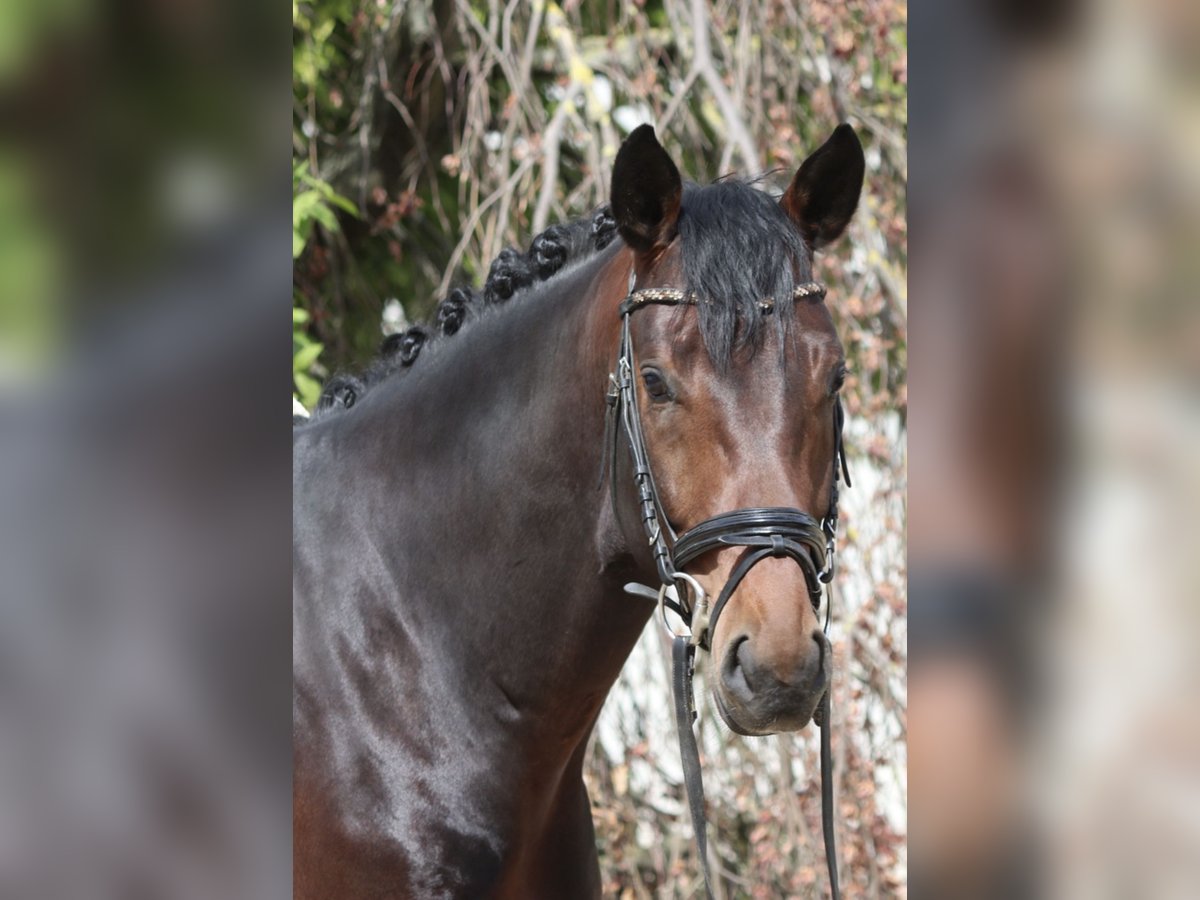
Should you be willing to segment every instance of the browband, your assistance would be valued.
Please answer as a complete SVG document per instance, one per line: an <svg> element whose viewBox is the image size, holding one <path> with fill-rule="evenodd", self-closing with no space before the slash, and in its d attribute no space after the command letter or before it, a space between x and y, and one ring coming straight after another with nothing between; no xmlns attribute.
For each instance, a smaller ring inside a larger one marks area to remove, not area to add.
<svg viewBox="0 0 1200 900"><path fill-rule="evenodd" d="M672 305L699 305L704 302L694 294L675 288L646 288L633 291L621 302L618 313L623 316L647 304ZM794 301L814 297L824 297L827 289L819 282L807 282L796 287L791 294ZM767 298L757 302L757 308L765 314L769 314L775 310L774 298Z"/></svg>

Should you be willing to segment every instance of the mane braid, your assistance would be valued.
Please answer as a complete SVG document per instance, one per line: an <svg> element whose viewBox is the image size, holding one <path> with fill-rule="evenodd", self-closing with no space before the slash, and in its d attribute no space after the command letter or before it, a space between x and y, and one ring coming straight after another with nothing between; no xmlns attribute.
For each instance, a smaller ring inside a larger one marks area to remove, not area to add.
<svg viewBox="0 0 1200 900"><path fill-rule="evenodd" d="M351 409L375 385L413 365L427 342L453 336L484 306L504 304L522 291L553 276L568 263L592 256L612 243L616 236L616 224L609 206L605 204L591 215L569 223L552 225L535 237L525 253L509 247L503 250L492 263L481 291L462 286L453 288L437 305L433 325L416 324L405 331L387 335L382 341L378 355L360 375L345 373L334 374L325 384L312 417L293 421L293 425L301 425L339 410Z"/></svg>
<svg viewBox="0 0 1200 900"><path fill-rule="evenodd" d="M795 288L812 280L812 255L803 238L774 198L745 181L730 178L705 186L685 184L678 224L684 282L682 289L697 299L700 332L707 351L718 371L726 369L737 349L757 349L764 328L763 301L771 298L774 327L784 331L793 316ZM413 365L428 342L451 337L484 307L503 304L535 284L551 278L569 262L586 258L606 248L617 236L616 222L607 204L588 217L551 226L534 238L526 252L506 247L492 263L481 291L456 286L437 306L433 325L418 324L383 339L378 357L359 375L337 373L326 382L311 420L355 406L373 386Z"/></svg>

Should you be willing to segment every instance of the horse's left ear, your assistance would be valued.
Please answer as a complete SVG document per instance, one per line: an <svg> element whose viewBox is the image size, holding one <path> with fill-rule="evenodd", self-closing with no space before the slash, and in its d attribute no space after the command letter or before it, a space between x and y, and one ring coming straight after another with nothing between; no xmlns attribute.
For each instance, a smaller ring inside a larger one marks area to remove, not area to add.
<svg viewBox="0 0 1200 900"><path fill-rule="evenodd" d="M828 140L803 162L789 187L780 200L780 205L801 231L811 249L815 250L836 240L844 231L857 206L863 182L865 167L862 147L853 128L845 123L838 126Z"/></svg>

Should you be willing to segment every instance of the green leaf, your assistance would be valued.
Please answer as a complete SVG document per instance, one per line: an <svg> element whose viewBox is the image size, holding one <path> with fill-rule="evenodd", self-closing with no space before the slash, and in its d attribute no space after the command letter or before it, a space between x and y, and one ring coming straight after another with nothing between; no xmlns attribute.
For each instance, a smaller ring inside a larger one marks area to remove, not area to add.
<svg viewBox="0 0 1200 900"><path fill-rule="evenodd" d="M357 218L360 215L357 206L350 200L334 192L330 188L328 201L349 213Z"/></svg>
<svg viewBox="0 0 1200 900"><path fill-rule="evenodd" d="M296 391L302 404L309 410L313 409L320 397L321 385L317 380L302 372L296 372L293 376Z"/></svg>
<svg viewBox="0 0 1200 900"><path fill-rule="evenodd" d="M313 190L309 190L293 198L293 228L298 228L314 217L314 210L321 206L322 200L319 193Z"/></svg>
<svg viewBox="0 0 1200 900"><path fill-rule="evenodd" d="M332 232L337 231L339 226L335 216L331 209L327 206L322 204L317 204L311 211L312 217L327 229Z"/></svg>
<svg viewBox="0 0 1200 900"><path fill-rule="evenodd" d="M360 215L358 208L352 201L336 192L327 182L315 177L306 171L306 167L301 163L294 171L294 182L297 181L310 187L318 196L325 203L334 205L357 217Z"/></svg>
<svg viewBox="0 0 1200 900"><path fill-rule="evenodd" d="M293 360L293 371L297 373L305 372L318 358L323 349L323 345L313 341L312 343L302 347L294 353Z"/></svg>

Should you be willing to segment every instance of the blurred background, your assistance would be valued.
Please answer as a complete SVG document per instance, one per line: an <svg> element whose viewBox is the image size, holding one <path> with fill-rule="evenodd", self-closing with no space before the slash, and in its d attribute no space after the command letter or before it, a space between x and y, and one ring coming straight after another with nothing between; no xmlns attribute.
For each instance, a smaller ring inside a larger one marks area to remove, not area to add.
<svg viewBox="0 0 1200 900"><path fill-rule="evenodd" d="M856 126L867 155L863 200L847 234L817 264L851 367L845 395L853 489L843 492L839 573L832 634L838 671L834 693L839 847L847 896L894 896L905 882L905 465L907 333L906 11L903 3L648 2L644 3L367 3L315 0L294 6L294 385L297 398L311 411L325 377L359 367L377 351L383 335L432 318L434 307L454 284L481 286L491 261L506 246L524 251L545 226L589 214L608 201L611 166L623 138L639 124L650 122L687 179L703 183L732 174L762 177L761 188L781 194L803 160L844 120ZM587 769L606 897L692 897L703 888L686 807L670 701L669 648L652 621L602 714ZM700 728L713 847L720 861L722 896L781 897L825 893L817 733L746 740L731 734L705 705Z"/></svg>
<svg viewBox="0 0 1200 900"><path fill-rule="evenodd" d="M1200 885L1200 590L1196 504L1200 480L1197 380L1200 345L1196 251L1200 238L1200 6L1186 2L969 3L926 0L911 20L911 206L914 304L912 390L909 550L910 886L915 897L1185 897Z"/></svg>
<svg viewBox="0 0 1200 900"><path fill-rule="evenodd" d="M120 2L13 0L0 6L0 564L0 897L286 897L291 880L290 440L280 405L290 360L286 323L291 294L289 133L291 52L284 4Z"/></svg>
<svg viewBox="0 0 1200 900"><path fill-rule="evenodd" d="M1200 880L1200 627L1197 252L1200 241L1200 29L1197 5L1180 0L1026 3L931 0L906 4L717 4L706 27L711 65L752 139L748 156L727 129L726 105L698 58L691 4L447 5L448 18L421 4L293 5L290 43L282 5L12 1L0 13L0 770L0 895L18 897L285 897L290 887L290 486L281 374L290 365L294 395L369 357L392 312L419 321L451 281L475 282L500 246L526 246L537 224L591 208L604 198L605 156L626 131L623 106L655 122L687 175L703 181L730 171L765 173L773 189L838 119L852 120L868 146L868 190L850 235L820 262L854 364L848 547L839 586L837 732L843 873L858 896L970 897L1192 897ZM670 744L658 648L640 644L601 727L591 778L608 881L615 895L659 896L658 870L681 892L695 876ZM730 741L703 720L722 854L738 852L748 896L819 896L815 817L810 744ZM915 425L907 415L907 219L916 221ZM543 147L558 116L559 176L543 201ZM660 857L647 856L637 829L666 828ZM436 150L406 146L404 134L441 134ZM292 157L284 172L282 136L291 115ZM293 305L292 350L278 331ZM397 149L390 160L375 141L385 130ZM909 562L892 546L908 526Z"/></svg>

